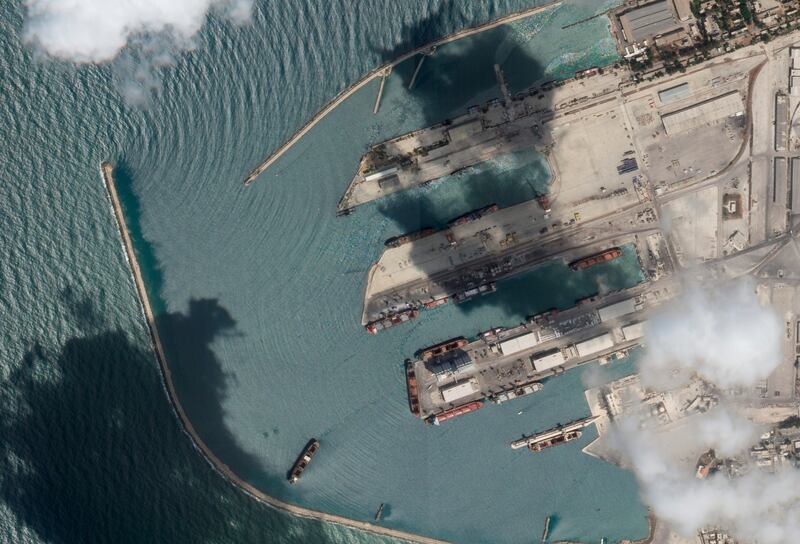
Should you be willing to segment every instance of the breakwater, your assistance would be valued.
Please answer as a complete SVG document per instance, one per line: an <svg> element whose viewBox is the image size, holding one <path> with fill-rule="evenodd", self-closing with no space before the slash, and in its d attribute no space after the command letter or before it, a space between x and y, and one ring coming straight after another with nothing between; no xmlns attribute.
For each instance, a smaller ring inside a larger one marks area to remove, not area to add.
<svg viewBox="0 0 800 544"><path fill-rule="evenodd" d="M211 451L199 435L184 410L178 397L167 361L148 294L125 219L124 212L116 188L114 176L114 166L105 160L101 165L102 176L121 238L123 249L132 274L139 301L149 332L154 353L160 369L163 384L173 409L182 427L196 449L217 472L230 483L253 498L273 508L298 516L336 524L380 535L422 544L444 544L444 541L376 525L370 523L310 509L291 504L266 494L240 478L234 471Z"/></svg>
<svg viewBox="0 0 800 544"><path fill-rule="evenodd" d="M404 54L399 57L372 70L338 94L301 127L283 144L274 151L248 174L244 180L244 186L249 186L266 170L327 115L344 101L367 84L377 77L382 77L397 65L419 54L424 54L437 47L521 19L526 18L543 11L556 8L561 4L561 0L554 2L518 11L483 24L458 31L428 43ZM375 110L377 112L377 100Z"/></svg>

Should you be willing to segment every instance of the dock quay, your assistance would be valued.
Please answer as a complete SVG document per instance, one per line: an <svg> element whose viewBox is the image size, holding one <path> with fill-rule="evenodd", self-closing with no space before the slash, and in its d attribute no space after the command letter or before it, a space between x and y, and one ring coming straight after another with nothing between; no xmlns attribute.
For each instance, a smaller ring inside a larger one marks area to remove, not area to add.
<svg viewBox="0 0 800 544"><path fill-rule="evenodd" d="M573 421L564 425L559 425L551 429L522 438L511 442L510 447L513 449L527 448L532 451L540 451L545 448L555 445L562 444L580 437L582 429L594 423L599 417L595 415Z"/></svg>
<svg viewBox="0 0 800 544"><path fill-rule="evenodd" d="M243 183L248 188L253 182L324 118L339 105L377 77L381 77L384 72L413 57L430 52L443 45L509 23L532 16L538 13L558 7L562 3L559 1L518 11L488 22L458 31L416 48L374 69L339 93L302 126L283 144L276 149L265 159L247 174Z"/></svg>
<svg viewBox="0 0 800 544"><path fill-rule="evenodd" d="M407 372L415 378L408 381L409 399L413 398L412 411L416 417L429 421L437 416L477 402L491 401L498 403L537 393L542 387L541 380L596 360L606 362L622 356L642 341L645 323L651 311L677 294L680 288L673 278L638 285L632 288L596 297L591 301L560 312L554 310L530 317L526 322L510 328L498 327L479 334L468 343L448 341L451 349L431 355L430 350L424 348L415 359L406 361Z"/></svg>

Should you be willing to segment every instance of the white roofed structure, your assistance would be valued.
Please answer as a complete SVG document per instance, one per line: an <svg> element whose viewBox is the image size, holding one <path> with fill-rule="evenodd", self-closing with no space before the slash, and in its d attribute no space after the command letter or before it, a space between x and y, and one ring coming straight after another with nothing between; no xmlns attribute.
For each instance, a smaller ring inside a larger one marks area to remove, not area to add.
<svg viewBox="0 0 800 544"><path fill-rule="evenodd" d="M579 357L585 357L596 354L613 347L614 343L611 334L607 333L602 335L592 338L576 344L575 346L577 350Z"/></svg>
<svg viewBox="0 0 800 544"><path fill-rule="evenodd" d="M618 318L634 312L636 311L635 298L631 298L600 308L598 311L600 319L603 322Z"/></svg>
<svg viewBox="0 0 800 544"><path fill-rule="evenodd" d="M457 400L471 395L479 390L479 388L476 378L469 379L471 380L460 383L440 388L443 399L447 404Z"/></svg>
<svg viewBox="0 0 800 544"><path fill-rule="evenodd" d="M566 359L563 353L560 350L544 354L539 354L532 359L532 362L536 371L541 372L558 366L564 363Z"/></svg>
<svg viewBox="0 0 800 544"><path fill-rule="evenodd" d="M538 335L534 332L523 335L500 342L499 346L503 355L511 355L531 348L535 346L539 343Z"/></svg>
<svg viewBox="0 0 800 544"><path fill-rule="evenodd" d="M672 112L663 114L661 118L667 135L672 135L715 123L726 118L744 112L744 104L738 90L727 93Z"/></svg>
<svg viewBox="0 0 800 544"><path fill-rule="evenodd" d="M628 341L635 340L644 336L644 329L646 321L631 324L622 328L622 333L625 340Z"/></svg>

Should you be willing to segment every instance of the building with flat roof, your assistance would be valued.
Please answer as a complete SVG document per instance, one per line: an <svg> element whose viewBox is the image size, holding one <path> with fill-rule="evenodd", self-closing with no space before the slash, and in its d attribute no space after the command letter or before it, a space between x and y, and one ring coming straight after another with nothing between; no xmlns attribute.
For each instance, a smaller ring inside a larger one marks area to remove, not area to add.
<svg viewBox="0 0 800 544"><path fill-rule="evenodd" d="M623 336L626 341L630 341L638 339L644 337L644 332L646 321L635 323L629 325L622 328L622 332Z"/></svg>
<svg viewBox="0 0 800 544"><path fill-rule="evenodd" d="M437 380L442 381L446 380L452 377L456 377L473 372L475 369L475 364L471 359L467 352L460 350L455 350L442 357L427 363L427 367L430 372L436 376Z"/></svg>
<svg viewBox="0 0 800 544"><path fill-rule="evenodd" d="M601 322L604 322L618 318L636 311L636 303L635 298L631 298L609 305L605 306L599 309L598 312Z"/></svg>
<svg viewBox="0 0 800 544"><path fill-rule="evenodd" d="M682 28L667 0L661 0L637 7L623 13L619 19L628 42L641 42L647 39L662 35Z"/></svg>
<svg viewBox="0 0 800 544"><path fill-rule="evenodd" d="M548 353L542 353L535 355L532 359L532 363L536 372L542 372L561 365L567 360L561 350L556 350Z"/></svg>
<svg viewBox="0 0 800 544"><path fill-rule="evenodd" d="M531 348L535 346L539 343L538 335L534 332L532 332L519 336L500 342L499 346L500 350L503 355L511 355Z"/></svg>
<svg viewBox="0 0 800 544"><path fill-rule="evenodd" d="M479 391L479 386L477 381L474 377L467 381L443 387L440 390L444 402L449 403L471 395Z"/></svg>
<svg viewBox="0 0 800 544"><path fill-rule="evenodd" d="M609 333L601 335L576 344L575 347L578 353L579 357L587 357L596 354L613 347L614 343Z"/></svg>
<svg viewBox="0 0 800 544"><path fill-rule="evenodd" d="M713 124L732 116L742 114L744 110L744 105L741 96L738 91L732 91L669 113L662 114L661 118L667 135L671 135L695 129L704 126Z"/></svg>
<svg viewBox="0 0 800 544"><path fill-rule="evenodd" d="M658 92L659 100L664 104L668 104L687 97L691 95L691 91L687 82L664 89Z"/></svg>

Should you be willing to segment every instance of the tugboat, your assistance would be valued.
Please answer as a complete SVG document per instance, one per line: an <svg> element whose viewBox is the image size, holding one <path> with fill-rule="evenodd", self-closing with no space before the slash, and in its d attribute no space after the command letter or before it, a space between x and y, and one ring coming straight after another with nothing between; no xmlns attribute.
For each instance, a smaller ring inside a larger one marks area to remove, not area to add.
<svg viewBox="0 0 800 544"><path fill-rule="evenodd" d="M287 477L290 484L295 484L308 466L316 453L319 450L320 444L317 439L311 439L306 445L294 464Z"/></svg>

